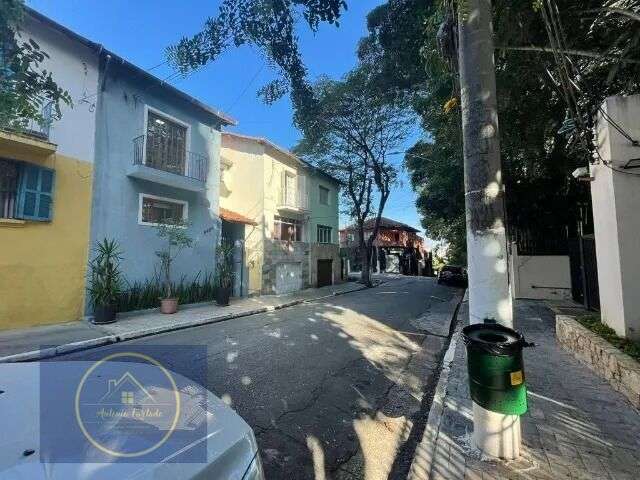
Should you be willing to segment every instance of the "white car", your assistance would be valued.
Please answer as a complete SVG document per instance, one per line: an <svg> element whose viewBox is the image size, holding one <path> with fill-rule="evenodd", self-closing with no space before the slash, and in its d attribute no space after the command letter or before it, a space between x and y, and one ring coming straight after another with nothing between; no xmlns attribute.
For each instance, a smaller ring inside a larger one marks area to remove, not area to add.
<svg viewBox="0 0 640 480"><path fill-rule="evenodd" d="M200 398L205 398L206 409L199 417L199 437L191 439L185 447L171 453L161 452L163 457L144 464L144 459L131 462L119 460L95 462L95 451L88 442L79 442L84 447L75 452L81 457L73 463L59 462L50 457L45 441L41 446L41 414L54 415L61 407L55 399L41 406L41 398L53 399L64 398L70 385L78 385L78 371L88 371L95 362L54 362L0 364L0 479L5 480L141 479L168 480L191 479L210 479L265 480L253 431L242 418L211 392L199 386ZM126 369L136 375L137 369L150 367L129 362ZM51 391L41 397L41 375L46 372L47 380L42 381ZM189 395L180 392L183 412L187 410ZM64 442L68 434L63 426L54 436ZM170 371L173 378L185 385L192 381ZM179 431L187 421L186 414L173 424ZM194 462L188 455L200 447L198 460Z"/></svg>

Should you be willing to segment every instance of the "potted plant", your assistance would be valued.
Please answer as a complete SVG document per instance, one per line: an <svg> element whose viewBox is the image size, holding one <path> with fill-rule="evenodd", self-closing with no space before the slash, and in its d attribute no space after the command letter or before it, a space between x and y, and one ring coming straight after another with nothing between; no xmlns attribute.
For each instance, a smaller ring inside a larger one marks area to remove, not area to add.
<svg viewBox="0 0 640 480"><path fill-rule="evenodd" d="M233 266L233 243L224 240L216 247L216 303L221 306L225 306L229 305L229 300L232 292L234 275Z"/></svg>
<svg viewBox="0 0 640 480"><path fill-rule="evenodd" d="M183 221L168 219L156 226L158 236L164 243L164 248L155 252L160 260L160 271L162 279L164 297L160 299L162 313L169 314L176 313L178 305L178 299L173 296L171 276L171 267L173 262L182 249L192 246L193 240L189 235L187 231L188 224Z"/></svg>
<svg viewBox="0 0 640 480"><path fill-rule="evenodd" d="M116 240L104 239L94 247L95 257L89 262L90 272L88 287L88 291L93 307L93 323L98 324L105 324L114 322L116 318L116 305L118 297L121 293L122 287L122 280L119 265L122 253Z"/></svg>

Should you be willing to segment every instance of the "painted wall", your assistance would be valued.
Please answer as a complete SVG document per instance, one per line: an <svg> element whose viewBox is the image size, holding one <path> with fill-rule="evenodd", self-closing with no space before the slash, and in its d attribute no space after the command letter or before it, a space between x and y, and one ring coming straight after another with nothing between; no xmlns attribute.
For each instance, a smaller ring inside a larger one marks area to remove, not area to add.
<svg viewBox="0 0 640 480"><path fill-rule="evenodd" d="M51 222L17 221L9 222L0 220L0 329L6 329L79 320L83 313L84 287L88 248L94 152L95 114L94 102L98 79L97 59L87 48L32 20L26 20L23 29L23 38L32 37L50 57L41 66L53 73L54 80L72 96L73 107L62 107L63 118L50 127L50 140L58 145L55 154L36 154L17 143L10 144L0 139L0 156L54 169L53 216Z"/></svg>
<svg viewBox="0 0 640 480"><path fill-rule="evenodd" d="M198 272L205 274L213 271L215 263L215 246L219 238L220 222L218 216L220 131L216 120L158 86L136 81L139 77L117 64L108 64L106 68L97 112L96 162L91 234L92 244L106 237L117 239L124 252L122 270L128 282L143 281L153 278L158 266L156 251L164 245L158 237L155 227L138 224L139 196L144 193L188 202L188 232L194 240L194 246L181 252L173 265L173 280L193 279ZM129 177L127 173L133 161L133 138L146 133L145 106L156 109L189 125L190 131L186 149L208 157L209 168L205 192L195 192Z"/></svg>
<svg viewBox="0 0 640 480"><path fill-rule="evenodd" d="M317 242L317 225L327 226L332 228L331 237L331 243L337 244L339 240L339 187L337 183L321 173L311 172L309 176L309 184L308 189L310 212L309 222L310 242ZM320 186L329 189L329 205L324 205L320 203Z"/></svg>
<svg viewBox="0 0 640 480"><path fill-rule="evenodd" d="M97 55L90 49L31 17L27 17L23 26L22 38L33 38L50 57L42 62L41 67L50 72L58 85L68 91L73 101L72 107L61 104L62 118L51 125L50 132L50 141L58 145L57 153L84 161L94 163L94 140L96 124L95 113L97 98L97 89L99 77L99 67Z"/></svg>
<svg viewBox="0 0 640 480"><path fill-rule="evenodd" d="M510 276L512 280L511 290L513 298L567 300L571 299L571 284L570 261L568 256L519 256L516 244L512 243L511 254L509 258L510 266Z"/></svg>
<svg viewBox="0 0 640 480"><path fill-rule="evenodd" d="M265 225L264 210L264 162L262 157L264 153L264 147L258 143L223 134L222 138L221 161L220 206L231 210L255 221L257 226L245 225L245 258L247 273L247 285L246 290L249 295L260 294L262 287L262 273L264 254Z"/></svg>
<svg viewBox="0 0 640 480"><path fill-rule="evenodd" d="M591 189L601 312L603 321L615 330L619 335L640 340L640 296L638 290L640 283L640 192L640 169L623 170L628 160L640 157L640 149L635 147L606 121L600 112L597 118L596 130L599 153L603 160L612 163L605 166L602 161L591 165ZM609 97L601 107L610 117L635 139L640 138L640 94L628 97Z"/></svg>

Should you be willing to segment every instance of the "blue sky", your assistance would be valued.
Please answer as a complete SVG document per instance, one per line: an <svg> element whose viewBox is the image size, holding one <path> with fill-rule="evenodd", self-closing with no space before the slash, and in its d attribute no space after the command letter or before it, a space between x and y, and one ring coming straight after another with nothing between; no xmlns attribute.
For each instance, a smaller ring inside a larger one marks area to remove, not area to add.
<svg viewBox="0 0 640 480"><path fill-rule="evenodd" d="M215 14L219 1L213 0L152 1L148 0L111 0L105 3L83 0L27 0L28 5L93 41L98 42L132 62L144 68L150 68L164 62L164 48L184 36L198 32L207 16ZM184 79L180 78L171 83L189 94L229 114L240 123L230 130L251 135L263 136L286 148L291 148L301 135L292 125L292 109L289 99L285 98L270 106L265 105L256 97L256 90L275 77L276 72L271 69L256 50L249 46L226 51L219 60ZM357 63L355 52L359 39L366 34L366 14L374 7L383 2L379 0L349 1L350 8L341 20L340 27L324 25L314 35L302 22L299 26L300 47L311 78L323 75L339 78ZM422 230L415 207L415 198L404 171L399 186L392 194L383 215L409 224ZM173 73L164 64L151 71L158 77L165 78ZM415 137L408 140L405 148L414 143ZM349 220L342 217L341 224Z"/></svg>

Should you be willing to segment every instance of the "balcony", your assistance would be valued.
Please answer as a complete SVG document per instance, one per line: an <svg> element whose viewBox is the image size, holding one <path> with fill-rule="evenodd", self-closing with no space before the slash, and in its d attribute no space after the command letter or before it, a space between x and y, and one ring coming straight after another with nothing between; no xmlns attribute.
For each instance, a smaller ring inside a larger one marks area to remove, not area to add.
<svg viewBox="0 0 640 480"><path fill-rule="evenodd" d="M280 190L277 206L278 210L299 213L305 212L309 210L309 201L304 182L304 177L297 177L297 185L283 182L283 184Z"/></svg>
<svg viewBox="0 0 640 480"><path fill-rule="evenodd" d="M53 103L48 103L41 109L41 121L30 120L14 128L9 128L0 131L0 147L8 147L9 149L38 157L45 157L56 152L56 145L49 142L50 129L53 119Z"/></svg>
<svg viewBox="0 0 640 480"><path fill-rule="evenodd" d="M141 135L133 139L133 162L127 173L128 176L181 189L193 191L204 191L208 170L208 157L197 153L185 150L178 145L167 142L158 142L157 138L146 135Z"/></svg>

